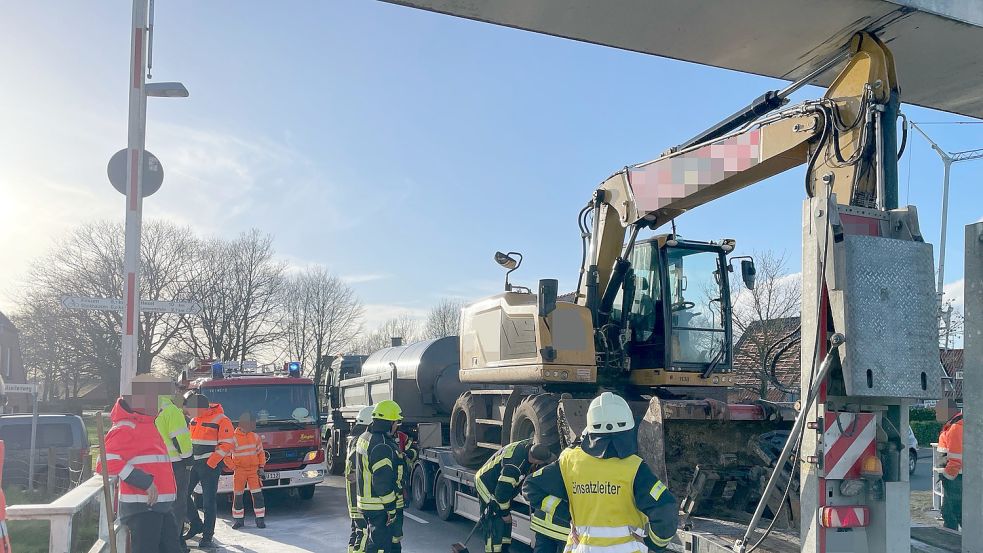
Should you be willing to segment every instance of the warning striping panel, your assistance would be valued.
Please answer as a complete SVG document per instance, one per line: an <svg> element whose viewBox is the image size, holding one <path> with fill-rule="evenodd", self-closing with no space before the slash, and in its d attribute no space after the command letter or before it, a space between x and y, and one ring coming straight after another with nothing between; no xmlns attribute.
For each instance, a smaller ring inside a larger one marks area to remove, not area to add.
<svg viewBox="0 0 983 553"><path fill-rule="evenodd" d="M862 462L864 458L875 454L876 426L876 414L869 413L827 412L824 425L823 444L824 453L823 464L824 478L834 480L859 479Z"/></svg>

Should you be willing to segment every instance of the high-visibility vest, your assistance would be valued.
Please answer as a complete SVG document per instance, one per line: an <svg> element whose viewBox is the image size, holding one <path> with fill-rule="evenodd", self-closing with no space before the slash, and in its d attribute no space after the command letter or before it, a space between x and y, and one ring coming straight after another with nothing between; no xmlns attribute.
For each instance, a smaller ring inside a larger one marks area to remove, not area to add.
<svg viewBox="0 0 983 553"><path fill-rule="evenodd" d="M234 429L230 419L225 414L220 404L212 403L209 408L200 415L192 420L189 426L193 450L193 456L196 461L205 461L209 467L215 468L231 453L233 440Z"/></svg>
<svg viewBox="0 0 983 553"><path fill-rule="evenodd" d="M162 406L155 420L155 424L167 449L168 455L172 463L189 459L193 452L188 424L182 411L172 403L171 398L162 398Z"/></svg>
<svg viewBox="0 0 983 553"><path fill-rule="evenodd" d="M234 432L232 446L232 451L230 455L225 458L225 462L228 467L234 470L257 470L264 467L266 459L261 438L254 432L244 432L237 428Z"/></svg>
<svg viewBox="0 0 983 553"><path fill-rule="evenodd" d="M579 448L565 449L561 454L558 462L569 501L572 521L577 537L577 545L572 545L573 539L568 540L568 550L577 553L647 553L647 546L639 541L639 537L644 534L648 521L635 507L633 488L635 477L642 460L637 454L624 458L610 458L604 459L593 457Z"/></svg>
<svg viewBox="0 0 983 553"><path fill-rule="evenodd" d="M165 504L176 500L176 486L169 456L167 450L155 424L155 417L123 408L121 398L111 411L112 426L106 436L106 465L109 476L119 476L119 497L121 517L150 508L147 504L148 496L147 491L130 484L126 480L135 469L151 475L158 494L156 508L163 508Z"/></svg>
<svg viewBox="0 0 983 553"><path fill-rule="evenodd" d="M356 440L356 466L355 470L357 497L357 506L360 511L378 511L396 509L397 473L397 465L402 462L398 455L398 444L384 433L380 432L366 432ZM390 490L373 489L373 476L380 471L386 471L392 475Z"/></svg>

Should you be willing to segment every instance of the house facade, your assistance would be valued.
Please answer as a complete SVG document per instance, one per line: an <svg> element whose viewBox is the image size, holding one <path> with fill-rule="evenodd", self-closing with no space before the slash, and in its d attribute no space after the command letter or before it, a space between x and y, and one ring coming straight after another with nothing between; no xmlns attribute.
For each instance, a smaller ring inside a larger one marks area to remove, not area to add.
<svg viewBox="0 0 983 553"><path fill-rule="evenodd" d="M0 375L5 383L27 383L26 374L23 364L19 332L16 327L7 316L0 312ZM7 394L7 404L2 411L8 413L27 412L31 410L31 397L26 394Z"/></svg>

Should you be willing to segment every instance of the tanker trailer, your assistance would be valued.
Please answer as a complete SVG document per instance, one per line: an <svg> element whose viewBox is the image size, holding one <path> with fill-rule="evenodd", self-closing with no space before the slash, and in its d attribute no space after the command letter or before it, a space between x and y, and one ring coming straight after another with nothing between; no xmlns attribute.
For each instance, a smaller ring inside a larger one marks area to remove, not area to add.
<svg viewBox="0 0 983 553"><path fill-rule="evenodd" d="M337 475L343 468L346 439L356 415L363 406L370 405L389 399L396 401L401 407L404 419L402 430L418 439L418 425L422 423L438 423L442 433L447 432L451 412L457 398L470 388L459 381L459 341L457 335L433 340L423 341L381 349L363 360L358 376L338 381L328 393L336 401L325 434L328 451L329 468Z"/></svg>

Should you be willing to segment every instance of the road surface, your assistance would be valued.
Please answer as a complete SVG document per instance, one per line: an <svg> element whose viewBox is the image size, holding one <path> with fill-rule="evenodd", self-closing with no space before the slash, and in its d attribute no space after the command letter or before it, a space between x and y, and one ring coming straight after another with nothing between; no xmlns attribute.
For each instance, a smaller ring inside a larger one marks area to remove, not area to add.
<svg viewBox="0 0 983 553"><path fill-rule="evenodd" d="M267 529L257 529L248 510L245 528L233 531L229 504L219 497L219 519L216 526L215 541L219 547L209 550L194 549L195 539L188 541L194 552L202 551L240 553L341 553L345 551L349 535L349 520L346 509L343 483L341 477L329 477L327 481L319 486L312 501L303 501L284 492L267 491ZM473 524L461 518L446 522L439 519L434 511L424 512L408 510L404 525L403 553L444 553L450 550L450 544L465 539ZM471 541L471 551L482 551L479 537ZM514 548L515 553L527 553L528 549Z"/></svg>

